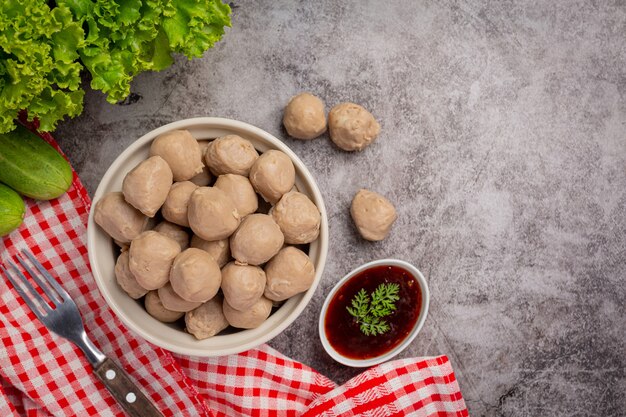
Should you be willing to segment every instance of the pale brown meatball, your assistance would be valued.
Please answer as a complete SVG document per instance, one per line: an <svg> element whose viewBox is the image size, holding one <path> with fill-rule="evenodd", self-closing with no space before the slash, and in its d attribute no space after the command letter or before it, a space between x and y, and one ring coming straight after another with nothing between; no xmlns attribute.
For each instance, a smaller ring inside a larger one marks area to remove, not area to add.
<svg viewBox="0 0 626 417"><path fill-rule="evenodd" d="M150 154L152 156L157 155L163 158L169 165L172 171L174 181L185 181L190 179L201 172L203 166L199 144L189 131L185 130L174 130L160 135L151 143Z"/></svg>
<svg viewBox="0 0 626 417"><path fill-rule="evenodd" d="M221 286L225 299L231 307L237 310L245 310L251 307L263 294L266 281L265 272L259 266L245 265L239 265L234 262L229 262L222 270L222 282Z"/></svg>
<svg viewBox="0 0 626 417"><path fill-rule="evenodd" d="M281 301L307 290L311 287L315 277L315 268L309 257L302 251L292 246L284 247L274 258L269 261L265 267L267 281L264 294L269 299L275 301Z"/></svg>
<svg viewBox="0 0 626 417"><path fill-rule="evenodd" d="M131 243L129 251L129 267L130 271L136 279L139 285L148 290L155 290L165 285L169 278L170 269L174 260L181 250L180 245L174 240L160 233L153 231L145 231L135 239Z"/></svg>
<svg viewBox="0 0 626 417"><path fill-rule="evenodd" d="M361 188L353 198L350 211L358 231L364 239L372 241L380 241L387 237L393 224L397 218L396 211L392 203L380 194Z"/></svg>
<svg viewBox="0 0 626 417"><path fill-rule="evenodd" d="M214 241L207 241L193 234L191 241L191 247L201 249L205 251L215 259L221 269L231 258L229 243L229 239L225 239Z"/></svg>
<svg viewBox="0 0 626 417"><path fill-rule="evenodd" d="M206 186L210 185L213 179L209 169L205 164L205 153L207 148L211 141L205 140L198 140L198 142L200 149L203 166L202 172L198 174L189 180L190 181L199 186Z"/></svg>
<svg viewBox="0 0 626 417"><path fill-rule="evenodd" d="M200 340L208 338L216 335L229 326L228 322L225 317L223 311L223 301L222 297L218 295L195 309L185 314L186 330Z"/></svg>
<svg viewBox="0 0 626 417"><path fill-rule="evenodd" d="M214 187L222 190L229 196L234 203L240 216L243 218L249 214L256 212L258 208L258 197L248 178L246 177L234 174L223 174L225 175L220 175L214 185Z"/></svg>
<svg viewBox="0 0 626 417"><path fill-rule="evenodd" d="M255 189L264 199L274 205L282 196L293 188L295 183L295 168L289 156L282 152L277 150L268 150L259 157L250 170L250 181Z"/></svg>
<svg viewBox="0 0 626 417"><path fill-rule="evenodd" d="M209 167L204 166L201 172L189 180L191 182L198 186L206 186L210 185L213 179L213 177L210 172L208 168Z"/></svg>
<svg viewBox="0 0 626 417"><path fill-rule="evenodd" d="M248 176L252 166L258 157L258 153L250 141L236 135L227 135L216 139L209 144L205 154L205 163L213 174L217 176L230 173L239 175Z"/></svg>
<svg viewBox="0 0 626 417"><path fill-rule="evenodd" d="M316 138L326 131L326 118L324 104L321 99L309 93L301 93L291 98L285 109L283 119L283 123L289 135L295 138L300 139L307 140Z"/></svg>
<svg viewBox="0 0 626 417"><path fill-rule="evenodd" d="M250 307L244 311L236 310L225 301L223 304L223 312L226 319L231 326L244 329L252 329L260 326L270 315L273 306L272 301L262 296Z"/></svg>
<svg viewBox="0 0 626 417"><path fill-rule="evenodd" d="M188 206L188 217L190 226L194 233L203 239L208 241L219 240L229 237L237 228L240 222L240 216L233 202L224 191L214 187L200 187L192 193Z"/></svg>
<svg viewBox="0 0 626 417"><path fill-rule="evenodd" d="M123 243L116 240L114 240L114 243L119 247L121 252L128 251L128 250L130 246L130 242L126 243Z"/></svg>
<svg viewBox="0 0 626 417"><path fill-rule="evenodd" d="M191 195L198 187L193 183L189 181L183 181L181 182L177 182L172 185L165 201L162 207L162 214L165 219L180 226L189 227L188 212L188 206Z"/></svg>
<svg viewBox="0 0 626 417"><path fill-rule="evenodd" d="M123 247L142 232L147 224L148 218L135 208L125 201L122 192L112 192L103 196L95 205L94 220L104 231Z"/></svg>
<svg viewBox="0 0 626 417"><path fill-rule="evenodd" d="M206 154L206 150L207 150L212 140L204 139L200 140L198 140L198 144L200 149L201 155L204 164L204 158Z"/></svg>
<svg viewBox="0 0 626 417"><path fill-rule="evenodd" d="M279 226L285 237L285 243L290 244L305 244L314 241L319 235L321 216L320 212L315 204L305 195L296 191L291 191L284 195L271 211L271 215Z"/></svg>
<svg viewBox="0 0 626 417"><path fill-rule="evenodd" d="M161 221L153 230L173 239L180 245L182 251L189 247L189 235L186 229L178 225L171 223L167 221Z"/></svg>
<svg viewBox="0 0 626 417"><path fill-rule="evenodd" d="M148 217L153 217L163 204L166 199L173 181L172 171L166 161L159 156L153 156L140 163L127 174L123 181L122 187L122 191L127 202L139 210Z"/></svg>
<svg viewBox="0 0 626 417"><path fill-rule="evenodd" d="M328 125L331 140L340 148L347 151L356 151L361 150L371 144L376 138L380 132L380 126L371 113L361 106L353 103L341 103L332 108L328 117Z"/></svg>
<svg viewBox="0 0 626 417"><path fill-rule="evenodd" d="M160 299L157 291L151 291L146 294L144 301L144 305L148 313L159 321L167 323L174 322L181 318L185 313L181 312L172 311L164 307Z"/></svg>
<svg viewBox="0 0 626 417"><path fill-rule="evenodd" d="M185 300L181 297L173 290L172 286L168 283L167 285L158 289L158 294L162 304L165 308L172 311L181 312L187 312L192 310L198 307L203 303L199 302L192 302Z"/></svg>
<svg viewBox="0 0 626 417"><path fill-rule="evenodd" d="M230 246L232 255L239 263L253 265L259 265L265 263L275 255L280 249L284 242L284 237L279 227L270 215L256 213L248 216L243 220L240 226L230 239Z"/></svg>
<svg viewBox="0 0 626 417"><path fill-rule="evenodd" d="M148 291L139 285L136 279L129 270L129 255L128 251L123 251L119 256L116 262L115 268L114 268L116 279L121 288L133 299L138 299L144 296Z"/></svg>
<svg viewBox="0 0 626 417"><path fill-rule="evenodd" d="M173 263L170 274L170 282L174 291L183 299L192 302L203 302L207 301L215 296L220 288L221 280L221 271L216 261L206 252L200 249L194 248L188 248L177 256Z"/></svg>

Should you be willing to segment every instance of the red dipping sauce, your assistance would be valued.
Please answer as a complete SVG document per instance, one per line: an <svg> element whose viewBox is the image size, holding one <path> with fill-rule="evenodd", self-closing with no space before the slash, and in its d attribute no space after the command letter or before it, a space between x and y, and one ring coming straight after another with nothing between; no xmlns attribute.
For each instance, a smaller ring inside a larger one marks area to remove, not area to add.
<svg viewBox="0 0 626 417"><path fill-rule="evenodd" d="M418 320L422 302L422 293L417 279L408 271L401 267L384 265L372 267L358 273L345 282L334 295L329 304L324 321L326 336L331 346L340 354L350 359L368 359L380 356L392 350L408 337ZM383 319L390 325L390 330L380 335L374 336L367 336L362 333L356 320L347 310L356 294L363 288L370 294L382 283L395 283L399 285L399 300L395 302L396 309Z"/></svg>

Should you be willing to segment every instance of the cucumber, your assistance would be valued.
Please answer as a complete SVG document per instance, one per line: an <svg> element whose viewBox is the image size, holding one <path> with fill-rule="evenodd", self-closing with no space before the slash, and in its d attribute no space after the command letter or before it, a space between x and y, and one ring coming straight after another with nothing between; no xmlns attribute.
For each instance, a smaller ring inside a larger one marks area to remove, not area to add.
<svg viewBox="0 0 626 417"><path fill-rule="evenodd" d="M0 236L4 236L14 230L22 224L25 212L25 205L23 199L12 189L3 184L0 184Z"/></svg>
<svg viewBox="0 0 626 417"><path fill-rule="evenodd" d="M4 134L0 134L0 182L5 183L19 193L25 196L40 200L48 200L56 198L65 193L71 185L73 176L69 163L50 145L38 136L19 124L15 130Z"/></svg>

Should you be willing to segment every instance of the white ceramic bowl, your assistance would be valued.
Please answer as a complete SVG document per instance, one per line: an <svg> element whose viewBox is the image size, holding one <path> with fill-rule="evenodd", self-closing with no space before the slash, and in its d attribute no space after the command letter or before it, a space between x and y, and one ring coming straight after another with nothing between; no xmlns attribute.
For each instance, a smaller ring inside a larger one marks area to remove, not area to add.
<svg viewBox="0 0 626 417"><path fill-rule="evenodd" d="M205 357L226 355L245 351L268 341L280 333L292 323L304 309L312 297L322 276L328 248L328 226L327 215L321 194L312 176L303 163L285 144L267 132L246 123L222 118L200 117L170 123L146 134L129 146L112 164L103 177L96 191L88 224L88 250L92 271L98 286L107 303L127 327L155 345L177 353ZM200 341L173 325L160 322L149 315L141 304L129 297L117 284L114 272L116 250L111 238L95 223L93 217L95 204L104 194L121 190L123 178L135 165L149 156L149 150L152 140L160 134L174 129L187 129L198 139L209 139L230 134L236 134L249 140L261 152L271 149L283 151L291 158L296 170L296 186L299 191L309 196L321 212L321 223L319 239L310 244L309 255L316 269L315 279L310 289L289 299L258 328L229 334L219 335Z"/></svg>
<svg viewBox="0 0 626 417"><path fill-rule="evenodd" d="M319 333L322 344L327 353L335 360L342 364L353 367L368 367L382 363L391 359L408 347L418 334L423 326L428 312L430 295L427 283L421 272L416 267L409 263L401 260L393 259L382 259L363 264L346 275L335 285L326 298L321 311L319 321ZM344 356L332 347L327 337L324 323L329 304L335 295L343 286L346 282L356 275L365 270L376 266L394 266L399 267L409 272L417 282L421 291L422 300L418 318L409 335L395 347L391 350L378 356L366 359L356 359Z"/></svg>

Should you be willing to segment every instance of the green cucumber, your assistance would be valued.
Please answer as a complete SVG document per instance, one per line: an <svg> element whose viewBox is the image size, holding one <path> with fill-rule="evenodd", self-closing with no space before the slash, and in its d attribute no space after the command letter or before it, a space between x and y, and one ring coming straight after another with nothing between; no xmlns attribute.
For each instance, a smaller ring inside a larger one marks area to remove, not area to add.
<svg viewBox="0 0 626 417"><path fill-rule="evenodd" d="M38 136L22 126L18 126L15 130L0 135L0 182L5 183L19 193L25 196L40 200L48 200L56 198L65 193L71 185L73 176L69 163L50 145Z"/></svg>
<svg viewBox="0 0 626 417"><path fill-rule="evenodd" d="M0 236L5 236L14 230L22 224L25 212L25 205L22 197L12 189L3 184L0 184Z"/></svg>

